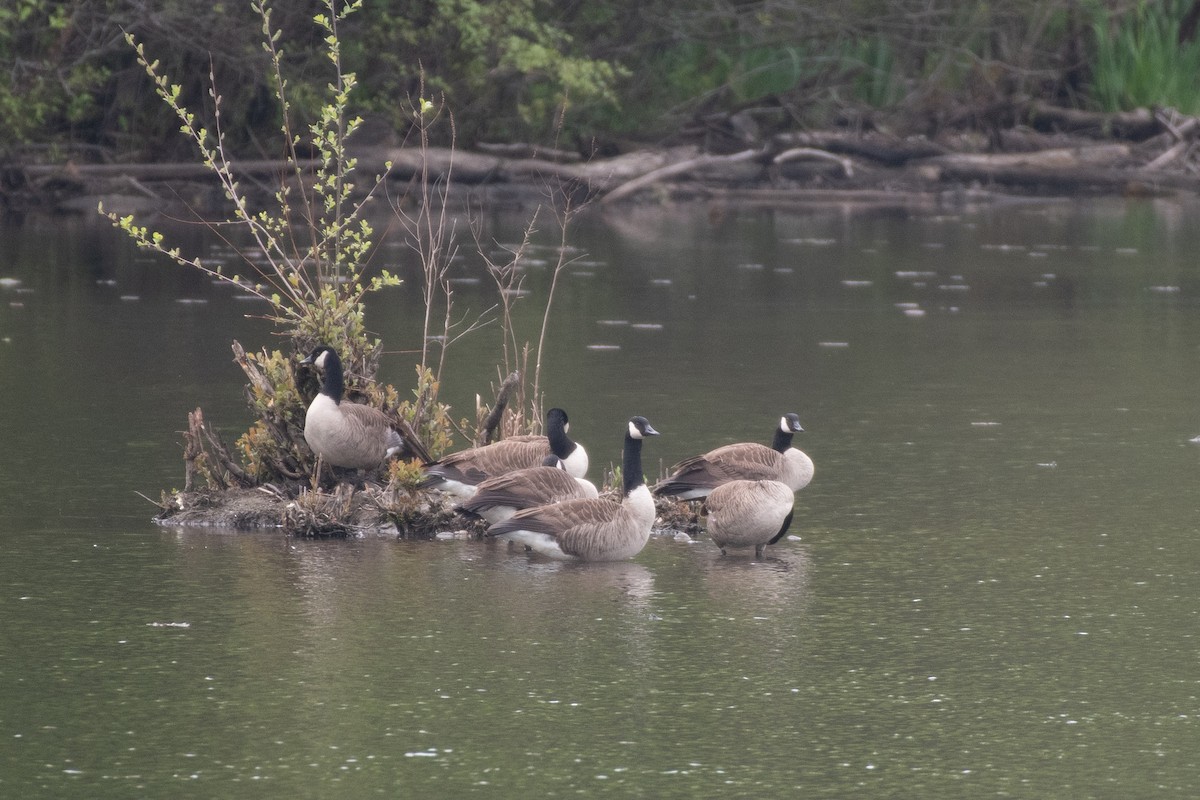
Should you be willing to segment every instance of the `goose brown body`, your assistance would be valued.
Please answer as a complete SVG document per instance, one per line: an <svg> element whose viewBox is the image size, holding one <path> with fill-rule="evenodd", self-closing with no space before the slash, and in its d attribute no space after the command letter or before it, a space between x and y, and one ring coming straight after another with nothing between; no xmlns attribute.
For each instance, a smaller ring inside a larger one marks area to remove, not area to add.
<svg viewBox="0 0 1200 800"><path fill-rule="evenodd" d="M631 558L642 550L648 540L655 516L654 498L645 484L641 462L642 437L658 434L644 417L635 417L630 420L623 451L623 491L620 503L601 498L572 500L518 511L508 519L490 527L487 536L511 539L551 558L585 561L607 561Z"/></svg>
<svg viewBox="0 0 1200 800"><path fill-rule="evenodd" d="M327 463L339 467L363 469L373 469L381 465L390 453L398 451L403 445L403 441L383 412L371 407L344 401L337 404L326 394L319 394L310 405L306 415L304 435L309 447Z"/></svg>
<svg viewBox="0 0 1200 800"><path fill-rule="evenodd" d="M729 548L743 548L754 547L756 556L761 558L765 545L777 542L789 529L794 513L794 493L785 483L773 480L734 480L714 488L704 502L708 512L707 527L710 537L723 553Z"/></svg>
<svg viewBox="0 0 1200 800"><path fill-rule="evenodd" d="M343 400L345 385L342 364L336 352L327 346L319 346L301 363L313 365L322 371L321 388L308 407L305 418L304 437L311 450L327 464L338 467L368 470L377 468L389 457L407 450L421 457L428 455L413 433L407 439L394 427L396 423L379 409Z"/></svg>
<svg viewBox="0 0 1200 800"><path fill-rule="evenodd" d="M736 480L775 480L787 485L793 493L807 486L814 474L814 463L804 452L791 446L793 433L803 430L795 413L782 417L771 447L755 443L741 443L726 445L682 461L673 467L670 475L654 487L654 494L673 496L683 500L702 499L718 486Z"/></svg>
<svg viewBox="0 0 1200 800"><path fill-rule="evenodd" d="M452 453L425 465L425 476L419 487L436 489L469 499L474 495L477 485L488 478L541 465L546 456L555 455L563 461L566 471L574 477L585 477L588 466L588 458L586 450L568 437L569 422L563 409L554 408L547 412L547 435L514 437L492 444Z"/></svg>
<svg viewBox="0 0 1200 800"><path fill-rule="evenodd" d="M552 504L570 500L596 498L598 494L596 487L584 479L571 476L562 466L540 465L489 478L479 483L473 496L458 506L459 510L480 517L493 524L507 519L521 509ZM550 456L554 461L561 464L556 457Z"/></svg>

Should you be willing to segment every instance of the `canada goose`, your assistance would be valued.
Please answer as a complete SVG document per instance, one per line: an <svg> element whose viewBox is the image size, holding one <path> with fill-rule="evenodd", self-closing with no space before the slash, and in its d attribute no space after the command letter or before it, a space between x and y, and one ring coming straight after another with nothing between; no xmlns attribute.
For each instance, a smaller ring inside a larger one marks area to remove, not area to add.
<svg viewBox="0 0 1200 800"><path fill-rule="evenodd" d="M705 498L715 487L733 480L776 480L786 484L794 493L809 484L814 474L814 463L804 452L791 446L794 433L804 431L795 412L783 415L774 434L772 446L768 447L755 443L740 443L723 446L683 461L673 467L670 475L655 486L654 494L674 496L683 501Z"/></svg>
<svg viewBox="0 0 1200 800"><path fill-rule="evenodd" d="M784 536L793 519L795 495L788 485L776 480L734 480L714 488L705 500L708 516L707 528L710 537L724 555L726 548L755 547L755 558L762 558L765 545L774 544Z"/></svg>
<svg viewBox="0 0 1200 800"><path fill-rule="evenodd" d="M641 452L643 437L659 434L644 417L636 416L629 420L623 448L623 493L620 503L605 499L578 499L522 510L506 520L490 527L486 536L509 538L551 558L585 561L607 561L631 558L642 550L648 539L655 516L655 504L643 477Z"/></svg>
<svg viewBox="0 0 1200 800"><path fill-rule="evenodd" d="M518 510L575 499L597 498L598 494L596 487L584 478L576 478L566 472L564 462L555 455L545 457L542 465L527 468L489 478L477 485L475 495L455 508L462 512L480 517L493 524L506 520Z"/></svg>
<svg viewBox="0 0 1200 800"><path fill-rule="evenodd" d="M343 400L345 389L343 367L339 356L331 347L317 346L300 364L311 364L322 371L321 389L309 406L305 417L304 436L311 450L326 463L338 467L367 470L376 468L388 458L410 449L419 456L428 457L414 434L405 438L394 427L395 423L379 409Z"/></svg>
<svg viewBox="0 0 1200 800"><path fill-rule="evenodd" d="M517 470L540 465L549 453L563 460L567 472L574 477L585 477L588 466L588 457L585 449L568 436L569 422L566 412L560 408L552 408L546 414L546 435L513 437L488 445L456 452L425 465L425 478L419 483L420 488L435 489L468 499L474 495L476 486L485 479Z"/></svg>

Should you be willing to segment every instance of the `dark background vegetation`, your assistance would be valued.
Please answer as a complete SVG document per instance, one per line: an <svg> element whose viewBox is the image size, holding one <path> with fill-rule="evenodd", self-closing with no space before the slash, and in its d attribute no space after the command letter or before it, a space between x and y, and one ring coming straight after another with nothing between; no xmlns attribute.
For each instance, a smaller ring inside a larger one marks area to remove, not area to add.
<svg viewBox="0 0 1200 800"><path fill-rule="evenodd" d="M935 136L946 130L1019 124L1022 110L1032 100L1074 108L1115 111L1141 106L1170 106L1190 115L1200 110L1200 0L1060 0L963 3L952 0L811 0L807 2L708 0L368 0L339 29L345 66L357 74L356 110L403 137L419 95L443 97L453 113L460 148L483 142L521 141L601 154L638 142L667 142L704 133L709 126L748 127L759 133L819 126ZM131 32L183 90L184 104L211 112L210 70L219 89L228 148L245 157L277 158L279 110L262 46L262 26L247 0L200 4L191 0L9 0L0 10L0 159L132 162L192 159L188 140L175 134L179 122L162 104L122 33ZM289 97L301 117L318 109L330 74L319 29L311 22L321 3L300 0L278 4L273 13L289 68Z"/></svg>

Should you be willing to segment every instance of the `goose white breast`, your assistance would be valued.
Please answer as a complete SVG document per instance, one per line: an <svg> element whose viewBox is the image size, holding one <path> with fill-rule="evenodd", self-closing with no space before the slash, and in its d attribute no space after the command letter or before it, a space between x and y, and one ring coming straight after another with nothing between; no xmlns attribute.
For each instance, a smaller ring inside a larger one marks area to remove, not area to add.
<svg viewBox="0 0 1200 800"><path fill-rule="evenodd" d="M326 463L333 466L366 470L377 468L387 459L411 446L422 454L424 450L415 439L408 443L393 426L393 422L379 409L343 400L345 388L343 369L338 353L326 346L319 346L301 363L315 365L322 373L321 390L310 404L305 415L304 436L311 450Z"/></svg>

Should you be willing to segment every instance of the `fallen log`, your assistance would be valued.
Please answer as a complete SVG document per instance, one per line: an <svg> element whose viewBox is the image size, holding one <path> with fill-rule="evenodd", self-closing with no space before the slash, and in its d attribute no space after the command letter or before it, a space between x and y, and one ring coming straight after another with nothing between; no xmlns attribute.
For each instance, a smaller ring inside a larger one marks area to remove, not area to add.
<svg viewBox="0 0 1200 800"><path fill-rule="evenodd" d="M850 159L837 156L824 150L808 147L795 147L778 154L772 160L772 165L778 165L800 159L807 159L828 160L840 165L846 178L853 178L853 166Z"/></svg>
<svg viewBox="0 0 1200 800"><path fill-rule="evenodd" d="M1147 139L1161 132L1164 126L1148 109L1138 109L1134 111L1109 113L1063 108L1039 102L1029 104L1025 120L1037 130L1084 134L1096 137L1114 137L1136 141Z"/></svg>
<svg viewBox="0 0 1200 800"><path fill-rule="evenodd" d="M514 371L508 375L502 383L497 393L496 399L491 410L483 421L475 441L475 446L482 446L492 443L504 411L507 407L511 392L519 385L521 376L520 371Z"/></svg>
<svg viewBox="0 0 1200 800"><path fill-rule="evenodd" d="M1136 168L1106 167L1076 167L1070 168L953 161L928 165L927 177L955 181L979 181L1022 187L1028 189L1048 189L1073 193L1086 189L1114 191L1129 195L1155 194L1175 190L1200 193L1200 176Z"/></svg>
<svg viewBox="0 0 1200 800"><path fill-rule="evenodd" d="M655 169L626 182L609 192L601 199L600 203L610 203L630 195L639 190L662 180L693 170L718 164L730 164L748 161L762 156L761 150L753 149L729 155L701 155Z"/></svg>
<svg viewBox="0 0 1200 800"><path fill-rule="evenodd" d="M222 489L253 486L254 481L236 462L221 437L206 424L200 407L188 414L188 430L183 433L185 440L185 492L195 488L196 475L203 477L209 488Z"/></svg>
<svg viewBox="0 0 1200 800"><path fill-rule="evenodd" d="M1162 139L1174 141L1172 145L1144 166L1148 169L1160 169L1174 162L1192 150L1200 136L1200 118L1194 117L1187 117L1181 121L1167 118L1162 112L1157 115L1167 131L1154 138L1151 142Z"/></svg>
<svg viewBox="0 0 1200 800"><path fill-rule="evenodd" d="M902 166L912 161L949 153L946 147L925 139L898 139L894 137L868 136L835 132L801 132L781 134L774 137L772 142L775 147L782 149L801 147L815 148L833 153L869 159L886 166Z"/></svg>
<svg viewBox="0 0 1200 800"><path fill-rule="evenodd" d="M37 178L61 175L79 179L122 178L157 181L175 179L204 177L212 174L212 169L202 163L182 162L123 164L80 164L73 161L62 164L32 164L7 168L22 173L28 178ZM247 160L230 162L229 166L234 175L292 175L297 170L308 172L319 166L321 162L317 160L302 160L294 164L281 160Z"/></svg>
<svg viewBox="0 0 1200 800"><path fill-rule="evenodd" d="M481 152L503 158L522 159L540 159L560 163L579 163L583 157L577 152L539 146L526 143L495 143L477 142L475 146Z"/></svg>
<svg viewBox="0 0 1200 800"><path fill-rule="evenodd" d="M1050 169L1063 169L1099 165L1114 165L1130 157L1132 150L1128 144L1103 144L1084 147L1059 148L1013 153L963 153L942 155L923 160L921 164L956 165L965 167L976 166L984 168L1031 167Z"/></svg>
<svg viewBox="0 0 1200 800"><path fill-rule="evenodd" d="M363 168L381 172L386 162L391 162L390 178L406 181L427 171L433 176L451 174L456 182L470 184L524 180L541 180L550 179L583 183L601 191L633 179L650 171L695 155L697 151L694 147L637 151L601 160L578 163L563 163L531 158L509 159L494 155L430 147L424 154L416 148L395 148L361 152L358 156Z"/></svg>

